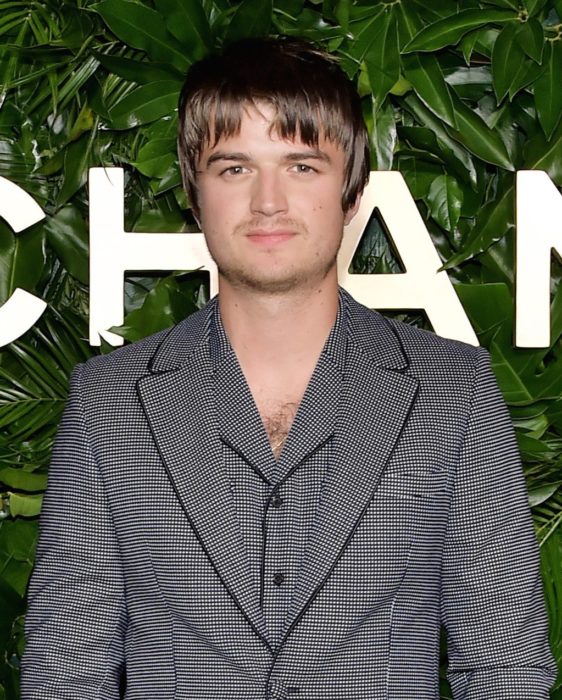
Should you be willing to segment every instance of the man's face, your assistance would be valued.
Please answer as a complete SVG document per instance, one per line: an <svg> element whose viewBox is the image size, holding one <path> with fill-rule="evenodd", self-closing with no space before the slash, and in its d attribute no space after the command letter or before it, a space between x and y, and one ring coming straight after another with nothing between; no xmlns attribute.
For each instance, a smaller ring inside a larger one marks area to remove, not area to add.
<svg viewBox="0 0 562 700"><path fill-rule="evenodd" d="M211 254L217 265L222 279L232 286L248 288L264 293L279 293L300 288L316 286L329 276L337 283L335 262L344 226L353 216L356 206L344 216L341 206L344 179L344 153L340 147L322 137L317 147L308 146L298 139L293 141L280 139L270 128L273 111L267 104L260 104L260 111L250 106L244 113L239 134L228 138L221 138L216 145L204 147L198 166L197 184L199 193L200 222Z"/></svg>

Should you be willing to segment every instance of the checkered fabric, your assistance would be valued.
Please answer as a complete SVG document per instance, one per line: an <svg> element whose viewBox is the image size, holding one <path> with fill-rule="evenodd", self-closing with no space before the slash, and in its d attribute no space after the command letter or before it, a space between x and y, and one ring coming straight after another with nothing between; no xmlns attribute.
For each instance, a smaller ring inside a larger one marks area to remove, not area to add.
<svg viewBox="0 0 562 700"><path fill-rule="evenodd" d="M215 384L215 400L224 460L243 540L248 554L248 561L257 587L270 641L274 643L280 642L305 549L312 527L321 489L332 457L334 431L345 360L347 338L346 327L347 304L341 295L336 319L296 415L279 460L275 459L265 430L249 388L222 324L218 304L211 316L209 346Z"/></svg>
<svg viewBox="0 0 562 700"><path fill-rule="evenodd" d="M342 291L348 309L347 344L328 468L281 630L269 630L226 468L209 346L209 319L217 300L172 329L78 366L73 376L71 393L54 451L42 516L36 566L30 585L22 679L22 700L190 699L223 700L437 700L439 635L443 623L449 638L449 675L456 700L546 700L556 671L548 647L537 550L512 426L484 351L388 320L358 304Z"/></svg>

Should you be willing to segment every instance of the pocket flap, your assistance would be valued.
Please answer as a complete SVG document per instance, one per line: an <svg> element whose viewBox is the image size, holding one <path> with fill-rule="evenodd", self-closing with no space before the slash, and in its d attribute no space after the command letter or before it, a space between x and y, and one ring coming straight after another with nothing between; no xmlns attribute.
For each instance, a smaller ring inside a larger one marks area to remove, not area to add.
<svg viewBox="0 0 562 700"><path fill-rule="evenodd" d="M402 471L392 470L386 472L381 479L376 493L381 496L390 496L400 498L415 498L430 497L445 490L447 485L447 472L444 470L433 471L425 470L406 470Z"/></svg>

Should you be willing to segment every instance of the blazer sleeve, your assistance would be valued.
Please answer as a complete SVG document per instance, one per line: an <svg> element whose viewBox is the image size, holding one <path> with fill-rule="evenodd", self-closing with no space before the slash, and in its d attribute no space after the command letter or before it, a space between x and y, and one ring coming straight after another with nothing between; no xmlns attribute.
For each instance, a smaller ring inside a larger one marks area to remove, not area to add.
<svg viewBox="0 0 562 700"><path fill-rule="evenodd" d="M119 698L123 659L123 639L126 623L124 591L121 564L113 526L102 481L89 441L80 392L82 366L78 366L72 375L70 396L56 440L49 472L48 484L40 520L40 531L35 568L31 578L28 594L28 610L25 629L27 641L22 663L22 680L21 691L23 700L53 700L73 698L101 700Z"/></svg>
<svg viewBox="0 0 562 700"><path fill-rule="evenodd" d="M517 445L510 416L491 369L487 351L480 347L467 426L459 456L451 510L445 545L442 593L442 620L447 631L449 660L448 676L455 700L546 700L556 675L556 668L549 649L547 624L540 573L539 557Z"/></svg>

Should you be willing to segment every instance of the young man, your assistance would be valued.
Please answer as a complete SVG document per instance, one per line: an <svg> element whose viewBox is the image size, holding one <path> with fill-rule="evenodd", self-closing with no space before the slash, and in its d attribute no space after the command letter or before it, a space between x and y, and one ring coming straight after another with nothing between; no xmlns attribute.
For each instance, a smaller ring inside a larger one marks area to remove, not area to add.
<svg viewBox="0 0 562 700"><path fill-rule="evenodd" d="M358 96L330 57L297 40L257 40L239 43L191 68L180 102L180 160L193 207L220 272L220 296L177 327L78 367L53 457L35 573L30 588L23 698L77 698L180 699L433 700L438 698L439 629L446 627L449 645L449 675L456 700L546 700L555 672L548 646L536 545L512 428L485 352L384 318L361 306L338 287L335 263L344 225L355 215L368 174L367 138Z"/></svg>

